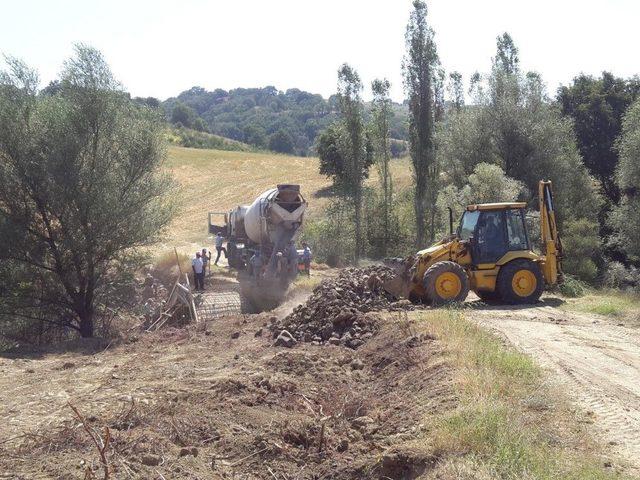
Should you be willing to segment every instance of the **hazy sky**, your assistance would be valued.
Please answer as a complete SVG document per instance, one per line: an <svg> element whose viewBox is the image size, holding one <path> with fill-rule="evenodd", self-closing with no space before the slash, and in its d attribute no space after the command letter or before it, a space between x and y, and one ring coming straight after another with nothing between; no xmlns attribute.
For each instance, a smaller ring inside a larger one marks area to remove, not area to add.
<svg viewBox="0 0 640 480"><path fill-rule="evenodd" d="M102 50L116 76L133 95L166 98L196 85L211 89L273 85L282 90L295 87L327 96L335 92L337 67L347 61L359 71L367 89L374 77L387 77L393 84L392 95L395 100L402 100L401 60L404 50L404 33L411 5L411 0L234 0L184 0L180 1L148 0L0 0L0 52L21 58L40 72L43 86L58 75L63 61L72 53L73 42L87 43ZM640 0L430 0L429 20L436 33L436 41L442 63L447 71L458 70L464 74L465 82L475 70L487 71L494 53L496 35L509 31L519 47L522 67L541 72L551 94L562 83L566 84L580 72L597 74L604 69L625 77L640 73L639 37L637 24L640 14Z"/></svg>

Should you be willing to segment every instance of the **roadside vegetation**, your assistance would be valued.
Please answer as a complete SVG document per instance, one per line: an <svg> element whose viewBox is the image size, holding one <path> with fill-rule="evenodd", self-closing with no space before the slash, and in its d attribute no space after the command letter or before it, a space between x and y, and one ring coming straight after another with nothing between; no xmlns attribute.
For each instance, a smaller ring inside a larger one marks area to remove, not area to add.
<svg viewBox="0 0 640 480"><path fill-rule="evenodd" d="M422 447L440 459L439 471L444 478L473 479L495 478L576 479L608 479L625 478L618 474L600 446L592 442L579 420L580 413L571 408L565 397L546 381L543 373L530 357L515 351L486 330L466 319L464 310L450 309L415 314L414 318L444 344L444 359L454 367L454 385L460 403L452 410L424 418L427 430Z"/></svg>
<svg viewBox="0 0 640 480"><path fill-rule="evenodd" d="M567 298L562 308L567 310L601 315L616 320L625 321L629 321L631 325L640 326L640 295L635 292L628 292L612 289L591 289L585 295L578 298Z"/></svg>

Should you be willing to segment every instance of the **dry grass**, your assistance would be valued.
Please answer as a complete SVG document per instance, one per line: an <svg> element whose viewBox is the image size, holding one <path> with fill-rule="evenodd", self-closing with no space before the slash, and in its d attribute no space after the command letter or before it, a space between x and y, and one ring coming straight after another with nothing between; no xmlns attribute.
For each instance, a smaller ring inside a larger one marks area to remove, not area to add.
<svg viewBox="0 0 640 480"><path fill-rule="evenodd" d="M175 246L184 251L194 250L199 245L206 246L212 244L207 238L207 212L212 211L226 211L240 204L250 203L257 195L279 183L299 183L309 204L309 217L319 216L331 196L331 180L319 174L319 159L311 157L299 157L275 154L185 148L173 146L169 148L167 166L180 186L179 193L182 209L172 225L165 241L167 246ZM411 175L408 160L394 160L393 167L397 189L411 184ZM372 167L370 182L377 182L376 170Z"/></svg>
<svg viewBox="0 0 640 480"><path fill-rule="evenodd" d="M574 412L565 402L562 395L545 383L543 374L529 357L504 346L496 337L464 318L464 313L456 310L440 310L416 314L419 321L427 324L429 331L443 342L447 351L447 358L457 373L456 383L460 401L458 407L443 414L426 418L425 423L429 426L425 440L434 455L442 459L439 467L442 478L610 479L623 477L612 469L605 467L604 451L590 441Z"/></svg>

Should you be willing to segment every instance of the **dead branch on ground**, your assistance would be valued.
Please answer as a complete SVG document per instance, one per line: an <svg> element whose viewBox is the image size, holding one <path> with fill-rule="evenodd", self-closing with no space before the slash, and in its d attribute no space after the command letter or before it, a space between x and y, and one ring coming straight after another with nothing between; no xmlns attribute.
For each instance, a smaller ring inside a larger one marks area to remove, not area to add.
<svg viewBox="0 0 640 480"><path fill-rule="evenodd" d="M95 446L98 451L103 468L104 474L104 480L109 480L110 476L110 469L106 453L111 437L109 428L105 426L104 429L104 436L101 438L87 423L84 417L75 406L68 402L67 405L71 408L85 430L89 435ZM92 478L93 476L89 468L85 474L85 478Z"/></svg>

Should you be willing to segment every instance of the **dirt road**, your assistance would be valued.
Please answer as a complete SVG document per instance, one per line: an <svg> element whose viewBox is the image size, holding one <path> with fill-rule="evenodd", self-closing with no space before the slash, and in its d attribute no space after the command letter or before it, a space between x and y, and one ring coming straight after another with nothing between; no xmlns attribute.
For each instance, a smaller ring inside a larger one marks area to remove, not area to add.
<svg viewBox="0 0 640 480"><path fill-rule="evenodd" d="M521 308L505 307L489 307L479 309L469 316L488 328L498 332L519 349L535 358L539 364L553 373L552 378L558 381L567 393L592 419L597 433L636 468L640 468L640 330L618 325L600 316L567 312L558 308L557 299L549 298L541 306Z"/></svg>

